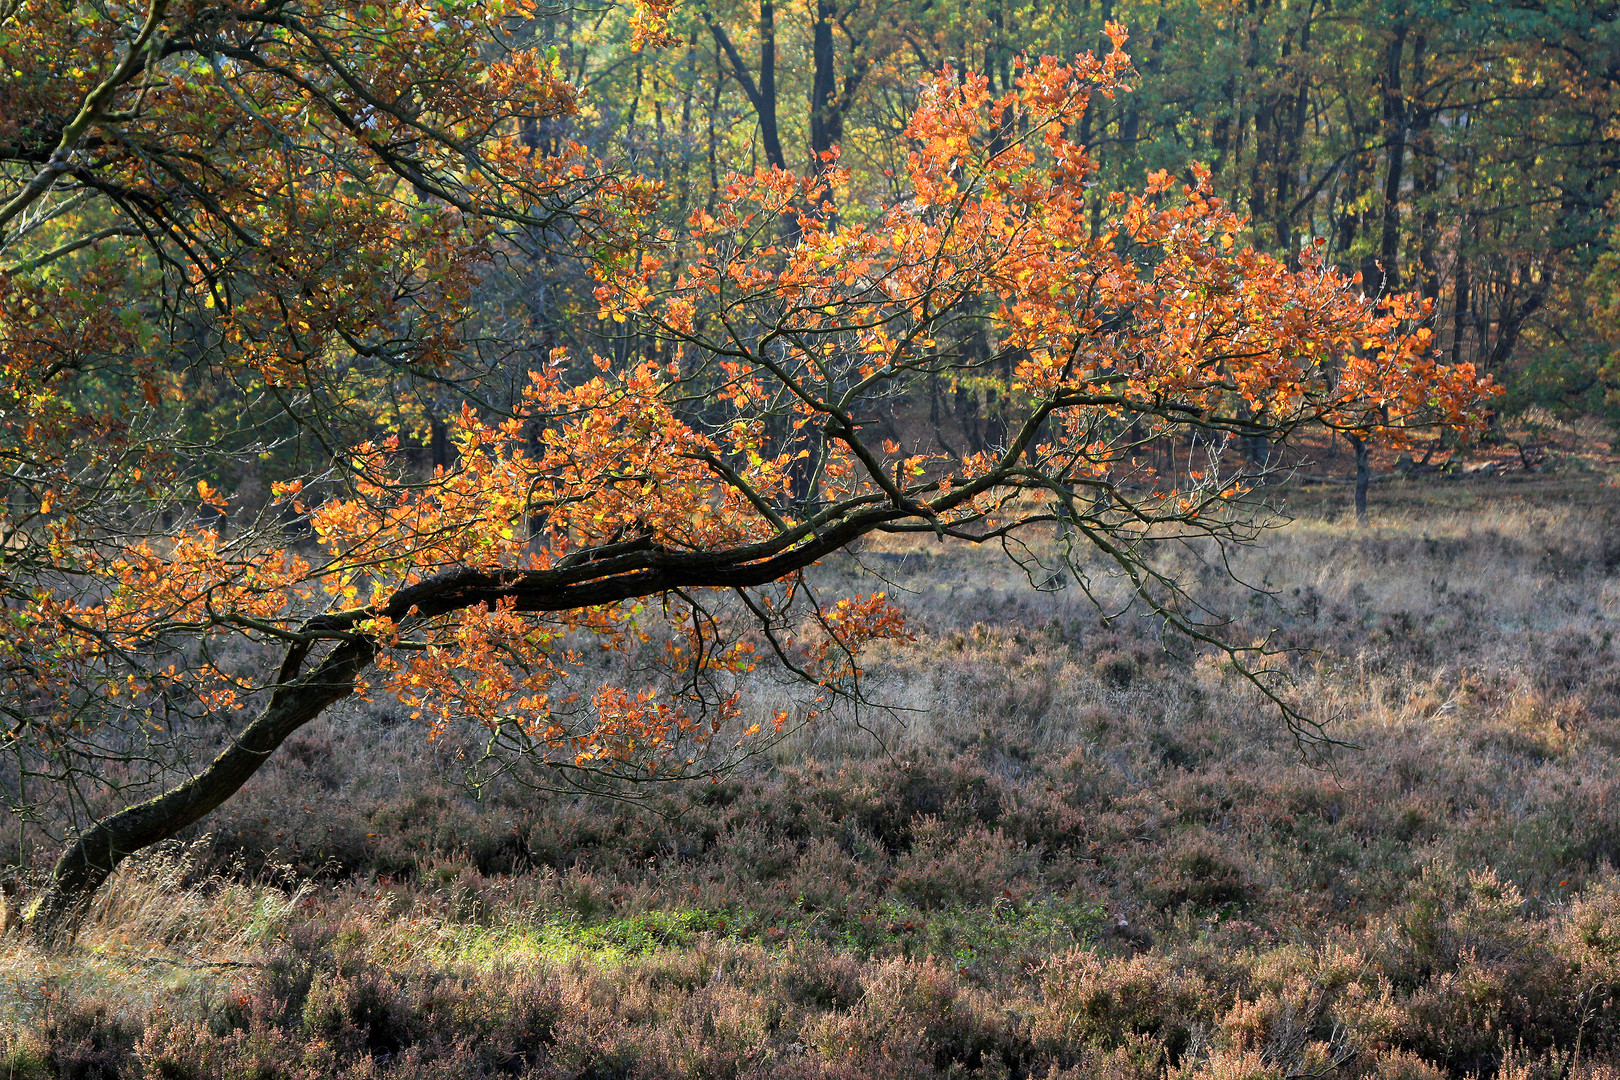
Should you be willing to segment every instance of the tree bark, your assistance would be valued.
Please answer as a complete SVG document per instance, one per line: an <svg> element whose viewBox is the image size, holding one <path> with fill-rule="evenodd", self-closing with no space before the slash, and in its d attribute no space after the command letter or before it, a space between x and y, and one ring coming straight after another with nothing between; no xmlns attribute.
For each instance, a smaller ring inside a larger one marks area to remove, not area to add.
<svg viewBox="0 0 1620 1080"><path fill-rule="evenodd" d="M1438 319L1438 302L1441 288L1437 253L1440 215L1437 201L1441 168L1433 133L1434 111L1422 103L1426 88L1427 36L1419 32L1413 39L1413 95L1418 104L1411 118L1412 143L1415 171L1413 190L1414 201L1420 214L1418 233L1418 259L1421 295L1434 306L1433 318Z"/></svg>
<svg viewBox="0 0 1620 1080"><path fill-rule="evenodd" d="M1457 244L1456 261L1454 279L1454 296L1451 359L1453 364L1460 363L1463 355L1464 339L1467 330L1471 288L1468 244L1471 236L1473 215L1465 213Z"/></svg>
<svg viewBox="0 0 1620 1080"><path fill-rule="evenodd" d="M1366 525L1368 521L1367 497L1370 480L1369 448L1366 440L1357 436L1348 434L1345 436L1355 451L1356 476L1354 493L1356 518L1358 525Z"/></svg>
<svg viewBox="0 0 1620 1080"><path fill-rule="evenodd" d="M1550 279L1544 274L1539 280L1532 277L1530 269L1527 265L1521 278L1529 282L1529 290L1517 304L1505 305L1498 319L1497 337L1488 359L1486 371L1496 372L1511 359L1521 330L1526 321L1543 306L1550 288Z"/></svg>
<svg viewBox="0 0 1620 1080"><path fill-rule="evenodd" d="M1382 89L1384 100L1384 131L1387 142L1386 168L1381 217L1377 280L1367 282L1369 294L1376 295L1400 290L1399 252L1402 186L1409 128L1409 117L1402 77L1403 58L1409 29L1403 18L1394 27L1386 50Z"/></svg>
<svg viewBox="0 0 1620 1080"><path fill-rule="evenodd" d="M436 469L448 469L450 462L450 449L448 431L448 425L443 421L435 418L430 420L430 432L431 466Z"/></svg>
<svg viewBox="0 0 1620 1080"><path fill-rule="evenodd" d="M767 161L776 168L786 169L786 162L779 135L776 79L776 44L773 0L760 0L758 26L760 41L759 78L756 82L729 35L706 5L699 9L715 40L731 64L731 72L753 107L760 127L761 144Z"/></svg>
<svg viewBox="0 0 1620 1080"><path fill-rule="evenodd" d="M354 690L357 677L373 660L374 648L367 639L358 638L339 645L319 666L299 678L296 674L309 646L295 645L284 662L281 682L260 714L201 772L162 794L96 822L67 846L55 865L44 889L23 917L24 930L37 944L55 946L70 942L94 894L122 860L141 849L168 838L196 822L234 795L288 736Z"/></svg>
<svg viewBox="0 0 1620 1080"><path fill-rule="evenodd" d="M817 0L812 37L812 60L813 74L810 94L809 139L810 158L808 174L813 175L823 170L825 164L820 156L842 141L842 115L836 104L836 58L833 23L837 15L837 6L834 0Z"/></svg>
<svg viewBox="0 0 1620 1080"><path fill-rule="evenodd" d="M1278 113L1277 163L1274 172L1276 189L1274 216L1276 241L1290 271L1297 271L1300 260L1295 234L1295 216L1306 200L1294 204L1294 189L1309 110L1309 81L1303 70L1309 58L1315 6L1314 2L1307 7L1299 27L1299 64L1289 67L1287 61L1292 48L1285 39L1284 66L1287 77L1295 84L1291 100L1286 100Z"/></svg>

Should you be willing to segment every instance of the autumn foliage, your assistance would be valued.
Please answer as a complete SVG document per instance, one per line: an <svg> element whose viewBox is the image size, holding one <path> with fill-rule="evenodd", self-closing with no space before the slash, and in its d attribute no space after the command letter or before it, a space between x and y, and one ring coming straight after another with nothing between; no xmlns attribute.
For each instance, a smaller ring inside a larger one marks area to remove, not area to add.
<svg viewBox="0 0 1620 1080"><path fill-rule="evenodd" d="M7 6L0 87L0 251L0 445L9 463L2 552L7 629L0 651L10 741L25 756L16 799L104 780L113 793L48 811L68 846L35 921L53 934L120 858L195 821L232 794L289 733L350 693L398 700L429 739L453 722L483 726L482 776L518 769L582 787L711 773L842 701L860 700L860 649L906 632L884 595L820 598L804 571L867 533L907 531L965 540L1104 549L1150 607L1202 640L1222 644L1151 555L1166 540L1242 541L1256 520L1247 496L1266 469L1225 449L1232 439L1281 440L1308 423L1391 440L1415 424L1474 425L1490 387L1467 366L1437 364L1419 302L1373 296L1307 254L1294 267L1244 246L1244 222L1195 175L1097 199L1090 156L1069 134L1093 94L1119 94L1130 71L1119 28L1106 57L1029 61L1004 97L975 74L944 71L923 90L899 201L864 220L834 212L835 164L806 181L777 169L732 178L723 201L673 237L648 226L660 190L571 143L533 137L535 123L567 117L577 98L542 50L516 44L530 9L501 2L182 4ZM639 347L613 359L544 348L522 326L479 307L479 283L536 241L590 263L604 324L635 326ZM924 380L972 381L1012 404L1013 421L990 450L963 455L869 437L871 423ZM409 415L426 388L467 401L450 423L454 461L429 471L411 464ZM218 759L172 790L158 784L183 725L203 719L232 731ZM280 443L247 425L188 428L187 404L201 386L283 426ZM763 714L744 707L746 679L767 660L804 689ZM284 465L256 494L219 487L223 459Z"/></svg>

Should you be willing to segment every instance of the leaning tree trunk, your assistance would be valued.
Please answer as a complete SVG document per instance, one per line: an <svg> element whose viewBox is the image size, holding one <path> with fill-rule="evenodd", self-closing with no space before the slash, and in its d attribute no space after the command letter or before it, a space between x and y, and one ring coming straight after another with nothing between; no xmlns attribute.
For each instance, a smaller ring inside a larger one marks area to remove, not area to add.
<svg viewBox="0 0 1620 1080"><path fill-rule="evenodd" d="M153 798L102 819L83 831L61 854L41 894L24 915L24 930L37 943L48 946L70 943L95 892L125 857L171 836L205 816L238 791L288 736L354 690L358 676L374 660L375 648L367 638L353 638L336 648L323 662L302 677L296 675L308 651L308 645L293 646L285 660L279 684L261 713L203 770L181 784Z"/></svg>

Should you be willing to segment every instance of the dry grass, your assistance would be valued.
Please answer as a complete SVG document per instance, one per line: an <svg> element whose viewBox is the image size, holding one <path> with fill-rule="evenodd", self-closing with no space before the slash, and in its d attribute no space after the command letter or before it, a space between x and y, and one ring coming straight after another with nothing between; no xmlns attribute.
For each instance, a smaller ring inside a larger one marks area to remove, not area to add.
<svg viewBox="0 0 1620 1080"><path fill-rule="evenodd" d="M477 804L455 786L454 750L373 707L313 724L212 823L213 835L121 871L75 952L47 957L13 943L0 948L0 1076L668 1076L1264 1078L1610 1080L1620 1067L1620 656L1620 531L1608 487L1381 488L1375 525L1360 530L1319 490L1297 498L1297 519L1237 561L1238 575L1269 590L1258 599L1217 574L1196 579L1212 607L1240 612L1240 633L1290 647L1297 699L1358 747L1310 767L1263 703L1225 668L1130 616L1106 625L1074 592L1036 593L985 553L925 545L864 552L903 596L919 639L873 664L871 694L895 706L798 734L753 771L637 804L589 802L504 787ZM824 567L828 586L854 583L848 566Z"/></svg>

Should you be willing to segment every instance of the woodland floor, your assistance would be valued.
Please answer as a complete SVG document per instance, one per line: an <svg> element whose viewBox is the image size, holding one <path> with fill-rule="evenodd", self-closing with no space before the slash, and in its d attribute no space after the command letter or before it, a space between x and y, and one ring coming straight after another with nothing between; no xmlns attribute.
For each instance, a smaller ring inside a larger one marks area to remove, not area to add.
<svg viewBox="0 0 1620 1080"><path fill-rule="evenodd" d="M1299 696L1346 746L1307 761L1270 708L1227 668L1129 617L1105 624L1074 587L1039 593L992 553L928 544L865 550L860 559L889 579L919 638L877 658L870 689L894 710L798 735L750 772L639 804L580 801L508 787L475 802L455 784L454 749L373 705L310 726L197 838L119 873L74 951L48 956L10 939L0 944L0 1077L1074 1077L1614 1079L1620 1069L1620 496L1608 457L1552 447L1552 473L1381 481L1370 526L1347 519L1348 487L1298 483L1287 491L1293 523L1266 536L1235 568L1268 595L1204 574L1204 598L1293 649ZM860 587L848 560L826 567L827 584Z"/></svg>

